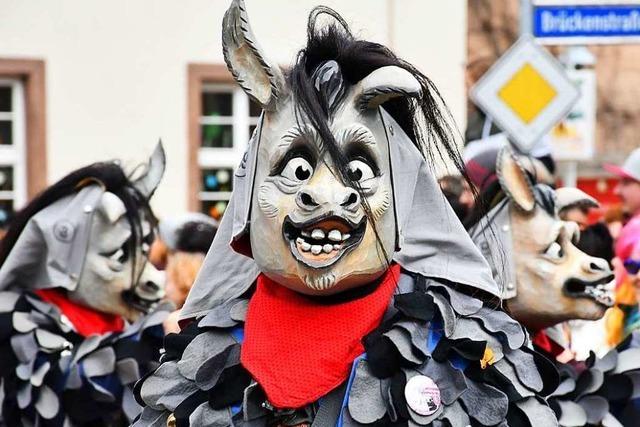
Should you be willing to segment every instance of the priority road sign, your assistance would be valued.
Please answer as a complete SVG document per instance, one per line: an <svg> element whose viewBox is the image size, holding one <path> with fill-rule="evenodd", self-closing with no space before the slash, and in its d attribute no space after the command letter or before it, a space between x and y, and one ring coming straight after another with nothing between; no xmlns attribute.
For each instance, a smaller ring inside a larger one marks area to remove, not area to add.
<svg viewBox="0 0 640 427"><path fill-rule="evenodd" d="M524 35L509 49L473 87L470 94L472 100L477 105L507 133L520 150L526 152L558 122L563 118L579 97L579 91L566 74L561 64L542 47L536 44L532 36Z"/></svg>

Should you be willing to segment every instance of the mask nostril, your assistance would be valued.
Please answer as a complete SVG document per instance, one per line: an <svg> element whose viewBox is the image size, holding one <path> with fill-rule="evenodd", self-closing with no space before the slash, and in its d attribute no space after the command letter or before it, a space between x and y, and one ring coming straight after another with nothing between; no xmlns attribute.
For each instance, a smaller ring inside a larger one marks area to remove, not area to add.
<svg viewBox="0 0 640 427"><path fill-rule="evenodd" d="M594 271L603 271L603 270L602 266L597 263L593 262L591 262L590 265L590 269Z"/></svg>
<svg viewBox="0 0 640 427"><path fill-rule="evenodd" d="M144 283L144 288L149 291L156 292L160 290L160 286L159 285L152 281L147 281L145 282Z"/></svg>
<svg viewBox="0 0 640 427"><path fill-rule="evenodd" d="M303 205L310 206L318 206L318 205L312 197L312 196L307 193L302 192L300 196L300 199Z"/></svg>
<svg viewBox="0 0 640 427"><path fill-rule="evenodd" d="M358 197L357 193L353 192L351 192L344 202L340 205L344 207L356 205L358 201Z"/></svg>

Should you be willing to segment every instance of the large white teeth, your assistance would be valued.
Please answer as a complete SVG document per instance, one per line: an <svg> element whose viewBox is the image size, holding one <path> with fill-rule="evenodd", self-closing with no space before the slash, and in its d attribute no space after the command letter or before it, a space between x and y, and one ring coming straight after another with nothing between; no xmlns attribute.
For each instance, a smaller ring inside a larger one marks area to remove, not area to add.
<svg viewBox="0 0 640 427"><path fill-rule="evenodd" d="M318 245L313 245L312 244L311 249L312 254L316 255L320 254L321 251L322 253L322 246Z"/></svg>
<svg viewBox="0 0 640 427"><path fill-rule="evenodd" d="M344 241L348 240L351 236L350 234L346 233L342 235L342 240Z"/></svg>
<svg viewBox="0 0 640 427"><path fill-rule="evenodd" d="M320 229L314 229L311 233L311 238L315 240L321 240L325 238L325 232Z"/></svg>
<svg viewBox="0 0 640 427"><path fill-rule="evenodd" d="M339 244L334 244L333 247L335 250L339 250L341 247L341 245Z"/></svg>
<svg viewBox="0 0 640 427"><path fill-rule="evenodd" d="M323 252L327 253L327 254L332 252L333 248L333 245L331 244L326 244L322 246Z"/></svg>
<svg viewBox="0 0 640 427"><path fill-rule="evenodd" d="M339 242L342 241L342 235L340 231L335 229L333 230L331 230L328 234L328 239L335 242Z"/></svg>
<svg viewBox="0 0 640 427"><path fill-rule="evenodd" d="M296 243L298 244L302 251L308 252L311 248L311 245L303 239L299 237L296 239Z"/></svg>
<svg viewBox="0 0 640 427"><path fill-rule="evenodd" d="M311 236L310 232L303 230L301 231L301 235L305 237L309 237Z"/></svg>

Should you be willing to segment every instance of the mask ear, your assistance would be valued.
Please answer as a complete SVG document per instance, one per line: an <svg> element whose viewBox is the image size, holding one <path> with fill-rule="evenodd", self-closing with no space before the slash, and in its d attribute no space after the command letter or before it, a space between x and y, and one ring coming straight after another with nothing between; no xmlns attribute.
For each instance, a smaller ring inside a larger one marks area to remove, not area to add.
<svg viewBox="0 0 640 427"><path fill-rule="evenodd" d="M357 107L361 110L375 108L388 100L398 97L409 97L418 98L421 94L421 86L417 79L408 71L398 66L386 66L375 70L359 82L357 86L355 101Z"/></svg>
<svg viewBox="0 0 640 427"><path fill-rule="evenodd" d="M275 110L278 98L282 91L284 84L284 79L280 70L277 66L273 66L263 53L253 33L243 0L233 0L223 19L222 41L224 58L228 68L236 81L250 97L268 111Z"/></svg>
<svg viewBox="0 0 640 427"><path fill-rule="evenodd" d="M166 166L166 158L164 149L161 142L159 141L146 166L146 169L142 175L133 182L135 188L149 200L162 179Z"/></svg>
<svg viewBox="0 0 640 427"><path fill-rule="evenodd" d="M533 186L524 168L520 163L515 153L509 147L504 147L498 154L496 167L498 179L503 190L511 201L522 211L526 213L531 213L535 207L535 198L533 190Z"/></svg>

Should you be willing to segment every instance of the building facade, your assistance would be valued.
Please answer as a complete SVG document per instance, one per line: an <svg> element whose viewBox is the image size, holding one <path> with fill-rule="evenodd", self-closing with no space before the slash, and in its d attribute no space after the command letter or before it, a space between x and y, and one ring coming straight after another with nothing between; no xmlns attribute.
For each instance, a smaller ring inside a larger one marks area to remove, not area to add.
<svg viewBox="0 0 640 427"><path fill-rule="evenodd" d="M243 152L259 112L233 82L224 65L221 49L221 21L229 0L110 0L60 0L48 2L0 1L0 223L9 219L12 209L18 208L39 190L74 169L94 161L118 158L133 164L144 160L158 140L162 138L168 157L168 169L153 203L160 217L189 210L202 210L218 217L223 212L232 187L232 173ZM440 2L413 0L329 0L322 2L341 13L357 35L386 44L434 80L450 108L460 128L464 129L466 110L465 78L467 1L463 0ZM246 0L254 31L271 58L286 67L304 42L307 15L318 0Z"/></svg>

